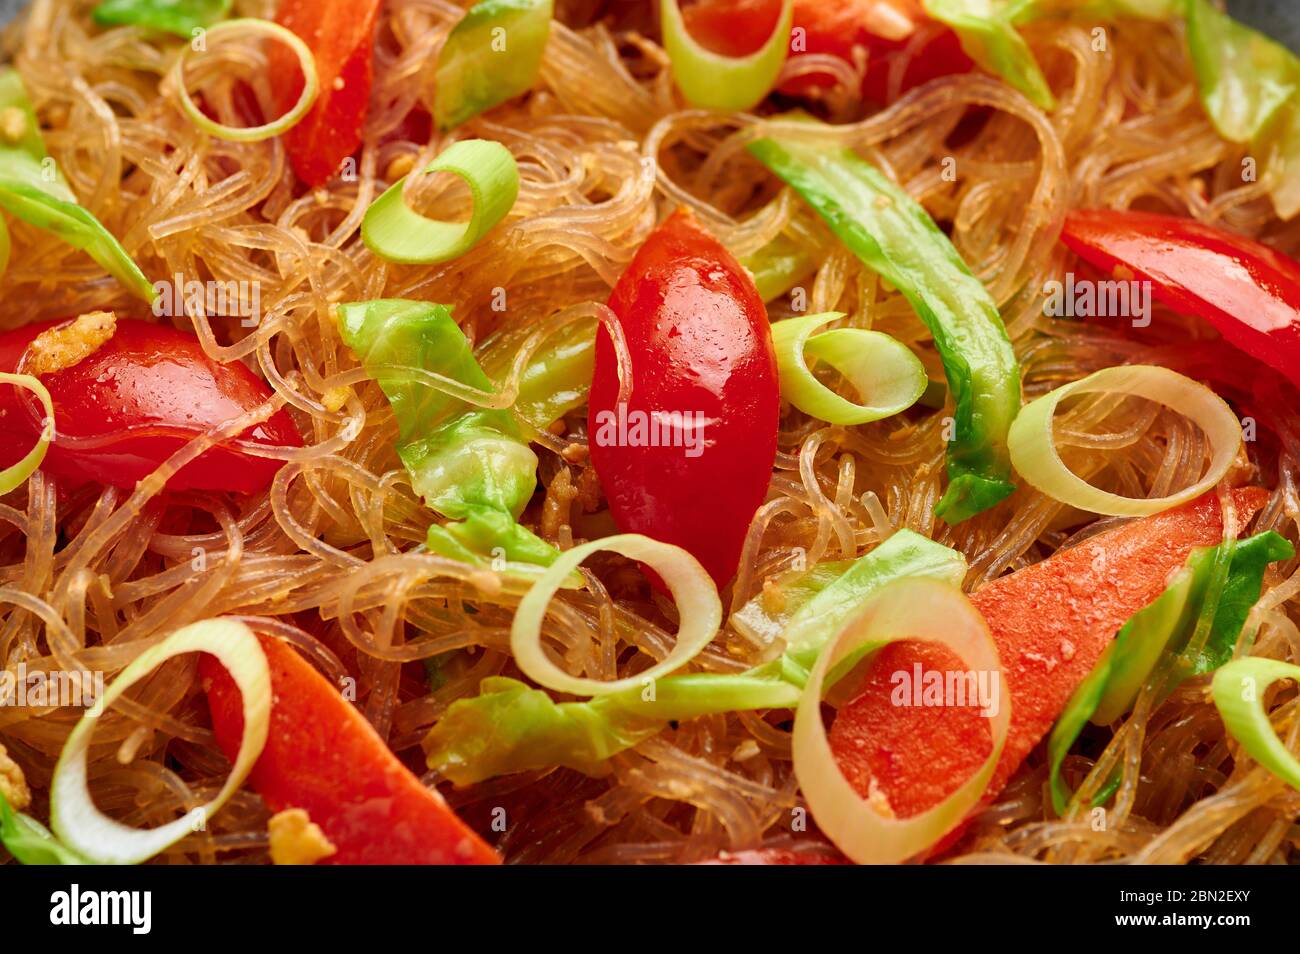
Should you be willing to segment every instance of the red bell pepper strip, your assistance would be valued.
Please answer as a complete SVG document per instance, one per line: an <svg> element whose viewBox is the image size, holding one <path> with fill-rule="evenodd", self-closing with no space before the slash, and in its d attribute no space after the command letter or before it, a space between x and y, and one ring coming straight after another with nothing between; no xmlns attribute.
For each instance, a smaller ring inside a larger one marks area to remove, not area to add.
<svg viewBox="0 0 1300 954"><path fill-rule="evenodd" d="M803 30L803 48L791 52L792 59L805 54L827 54L854 64L856 47L866 52L866 68L861 91L865 97L880 104L889 101L890 75L894 64L907 48L913 37L888 38L873 32L871 25L877 21L882 0L795 0L793 28ZM711 50L728 56L744 56L758 50L770 36L780 12L781 0L703 0L683 10L683 18L692 36ZM930 29L902 72L897 95L940 76L971 71L973 63L962 50L955 33L950 30ZM778 91L791 95L808 96L833 82L827 74L810 73L785 82ZM917 5L909 0L894 0L889 5L896 11L898 22L920 22L924 18Z"/></svg>
<svg viewBox="0 0 1300 954"><path fill-rule="evenodd" d="M272 397L269 387L241 363L220 364L208 357L195 337L173 328L135 320L117 320L113 336L73 366L39 376L50 392L55 412L55 436L40 469L78 484L88 480L131 489L191 439L251 411ZM216 446L185 466L168 481L167 488L254 492L268 485L283 461L243 453L234 445ZM12 464L29 448L41 430L40 413L25 392L0 388L0 467ZM25 353L38 334L65 322L45 321L0 334L0 372L26 371ZM301 436L283 409L239 436L241 441L270 446L301 446Z"/></svg>
<svg viewBox="0 0 1300 954"><path fill-rule="evenodd" d="M1300 263L1261 243L1194 220L1151 213L1096 209L1070 212L1061 235L1064 243L1084 260L1105 271L1151 282L1153 297L1177 311L1207 320L1235 347L1270 366L1300 386Z"/></svg>
<svg viewBox="0 0 1300 954"><path fill-rule="evenodd" d="M320 87L319 97L305 117L283 135L289 159L297 176L309 187L319 186L337 174L344 159L354 154L361 144L373 80L372 58L375 28L382 0L281 0L275 21L303 39L314 54ZM283 112L291 108L302 92L303 79L294 54L280 43L268 45L268 57L277 105Z"/></svg>
<svg viewBox="0 0 1300 954"><path fill-rule="evenodd" d="M397 758L356 708L293 649L274 638L260 637L271 672L273 699L267 742L250 775L252 785L273 812L301 807L337 849L323 864L498 864L501 858L449 808L438 793L424 786ZM205 654L200 661L200 670L219 747L232 761L238 753L244 721L239 689L215 658Z"/></svg>
<svg viewBox="0 0 1300 954"><path fill-rule="evenodd" d="M609 301L630 352L632 387L626 406L619 406L618 360L609 334L602 324L597 335L588 424L590 455L618 527L686 548L701 562L720 588L734 576L749 523L766 494L775 457L779 410L779 390L775 357L766 310L750 276L721 244L685 210L676 212L649 236L615 287Z"/></svg>
<svg viewBox="0 0 1300 954"><path fill-rule="evenodd" d="M1011 704L1011 723L1002 756L984 797L993 799L1047 731L1125 621L1163 592L1170 574L1183 565L1193 548L1222 542L1222 511L1216 495L1209 494L1182 507L1106 530L1041 562L995 580L974 593L971 600L984 617L997 646L1005 676L1001 691ZM887 798L897 817L910 817L939 803L978 770L992 746L987 721L975 706L894 705L895 673L963 671L961 662L948 649L927 643L901 642L888 645L876 655L854 700L839 709L829 733L832 750L847 779L865 798L871 790ZM1233 490L1239 531L1266 502L1269 492L1256 487Z"/></svg>

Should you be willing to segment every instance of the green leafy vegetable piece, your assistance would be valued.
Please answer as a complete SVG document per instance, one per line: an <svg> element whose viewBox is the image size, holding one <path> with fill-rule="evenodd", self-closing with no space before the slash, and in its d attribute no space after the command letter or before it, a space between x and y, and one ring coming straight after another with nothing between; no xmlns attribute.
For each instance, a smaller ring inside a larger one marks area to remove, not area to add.
<svg viewBox="0 0 1300 954"><path fill-rule="evenodd" d="M437 69L434 114L438 127L445 130L461 124L477 115L529 90L539 74L553 14L553 0L482 0L473 6L453 29L440 55Z"/></svg>
<svg viewBox="0 0 1300 954"><path fill-rule="evenodd" d="M1020 407L1020 375L1015 355L994 301L929 215L906 191L849 149L816 144L805 140L766 138L749 144L749 150L804 198L820 214L843 243L868 266L901 292L930 330L942 360L955 405L954 432L948 451L949 485L935 512L949 523L957 523L998 503L1014 490L1006 441L1010 426Z"/></svg>
<svg viewBox="0 0 1300 954"><path fill-rule="evenodd" d="M53 232L69 245L85 251L99 264L132 292L146 301L152 302L156 294L152 285L110 232L88 211L81 206L54 162L47 155L32 106L16 71L4 67L0 72L0 110L15 109L23 118L23 133L10 144L0 143L0 207L27 223Z"/></svg>
<svg viewBox="0 0 1300 954"><path fill-rule="evenodd" d="M93 11L94 20L102 26L135 25L173 34L189 39L195 31L205 28L227 16L231 8L231 0L103 0Z"/></svg>
<svg viewBox="0 0 1300 954"><path fill-rule="evenodd" d="M1226 664L1215 673L1211 689L1213 700L1229 733L1254 760L1295 789L1300 790L1300 763L1278 736L1263 705L1264 694L1273 683L1283 679L1300 680L1300 667L1283 661L1257 657L1245 657Z"/></svg>
<svg viewBox="0 0 1300 954"><path fill-rule="evenodd" d="M464 399L442 392L405 368L428 372L450 386L490 393L492 386L446 306L416 301L389 299L340 305L338 312L341 335L388 397L399 427L398 454L412 478L412 487L430 507L454 523L429 528L429 549L468 562L482 562L485 554L525 563L550 564L558 551L516 522L535 490L537 458L524 440L510 411L472 407Z"/></svg>
<svg viewBox="0 0 1300 954"><path fill-rule="evenodd" d="M27 815L13 810L4 795L0 792L0 841L13 857L23 865L83 865L91 863L73 850L60 842L44 825Z"/></svg>
<svg viewBox="0 0 1300 954"><path fill-rule="evenodd" d="M1294 549L1284 538L1270 531L1242 540L1196 550L1158 598L1132 616L1067 703L1050 735L1048 747L1052 801L1057 813L1063 815L1071 795L1059 772L1064 759L1088 720L1098 725L1109 725L1129 711L1163 654L1169 652L1184 654L1159 692L1163 699L1184 679L1216 670L1231 660L1249 612L1259 598L1267 564L1294 556ZM1205 645L1192 653L1188 644L1203 613L1213 613Z"/></svg>

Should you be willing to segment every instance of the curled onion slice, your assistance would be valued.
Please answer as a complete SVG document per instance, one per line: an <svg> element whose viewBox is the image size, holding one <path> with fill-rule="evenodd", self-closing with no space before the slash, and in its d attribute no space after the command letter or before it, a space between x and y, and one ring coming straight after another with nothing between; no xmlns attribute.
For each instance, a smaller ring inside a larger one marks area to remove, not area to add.
<svg viewBox="0 0 1300 954"><path fill-rule="evenodd" d="M576 695L595 696L641 686L675 671L696 656L715 637L722 620L722 606L712 579L695 558L682 548L638 534L623 534L592 541L564 552L536 581L518 606L511 630L511 650L518 666L530 679L547 688ZM663 579L677 603L680 622L675 646L663 661L633 676L607 681L572 676L554 665L541 644L541 627L549 601L583 560L597 551L611 551L647 564Z"/></svg>
<svg viewBox="0 0 1300 954"><path fill-rule="evenodd" d="M456 142L441 153L423 169L422 173L449 172L462 178L471 192L472 211L468 222L449 222L432 219L419 214L407 206L403 192L406 176L398 180L367 208L362 225L362 240L374 253L390 261L407 264L428 264L449 261L467 252L511 211L518 195L519 177L516 161L508 149L496 141L473 139Z"/></svg>
<svg viewBox="0 0 1300 954"><path fill-rule="evenodd" d="M1282 679L1300 680L1300 666L1276 660L1259 657L1243 657L1228 663L1215 672L1211 685L1212 698L1229 733L1255 761L1294 788L1300 791L1300 762L1286 747L1275 731L1268 713L1263 709L1263 697L1269 686Z"/></svg>
<svg viewBox="0 0 1300 954"><path fill-rule="evenodd" d="M1146 365L1133 365L1107 368L1056 389L1023 407L1009 430L1008 445L1013 466L1026 481L1051 498L1079 509L1113 516L1145 516L1171 509L1198 497L1214 487L1228 471L1240 448L1242 437L1241 424L1226 403L1209 388L1168 368ZM1053 416L1061 400L1085 393L1121 393L1161 403L1191 418L1206 434L1214 451L1205 477L1185 489L1165 497L1142 499L1125 497L1095 488L1069 470L1056 449L1053 433Z"/></svg>
<svg viewBox="0 0 1300 954"><path fill-rule="evenodd" d="M774 322L772 330L782 395L794 406L815 418L837 425L865 424L896 414L917 403L929 382L923 364L905 345L887 334L858 328L841 328L813 334L821 326L843 317L842 313L828 312ZM824 362L839 372L868 404L857 404L837 394L816 378L806 363L809 356Z"/></svg>
<svg viewBox="0 0 1300 954"><path fill-rule="evenodd" d="M931 579L912 576L890 584L873 596L821 654L811 672L795 716L792 742L794 766L801 790L819 827L848 857L861 864L899 863L925 850L949 832L977 804L992 777L1004 746L1010 723L1010 702L997 648L980 613L956 586ZM988 717L993 741L991 752L979 770L939 804L915 816L900 819L885 816L858 794L842 773L831 749L821 713L827 673L841 672L856 659L891 642L907 639L934 642L949 648L974 671L996 672L1001 684L998 709Z"/></svg>
<svg viewBox="0 0 1300 954"><path fill-rule="evenodd" d="M34 393L41 403L46 414L41 433L32 449L22 458L11 466L0 471L0 495L8 493L24 483L43 461L54 435L54 411L50 394L42 382L32 375L24 374L0 373L0 384L9 384L26 389Z"/></svg>
<svg viewBox="0 0 1300 954"><path fill-rule="evenodd" d="M223 140L243 142L257 142L282 134L300 121L314 104L319 92L319 80L314 57L306 43L290 30L274 22L255 18L240 18L217 24L206 29L206 40L210 41L231 33L261 33L288 46L298 58L304 79L303 89L296 103L283 115L272 121L258 126L246 127L227 126L210 119L192 99L185 85L184 72L189 55L195 51L192 45L177 59L172 76L182 110L199 129Z"/></svg>
<svg viewBox="0 0 1300 954"><path fill-rule="evenodd" d="M730 57L710 51L695 40L688 31L677 0L661 0L660 11L664 47L671 61L673 78L687 100L695 107L725 111L745 111L756 105L771 91L788 55L793 21L794 0L784 0L776 26L769 39L755 53L742 57Z"/></svg>
<svg viewBox="0 0 1300 954"><path fill-rule="evenodd" d="M271 703L271 680L266 658L256 636L245 624L229 619L211 619L187 625L139 655L121 673L69 735L57 763L51 785L51 825L61 841L76 852L99 864L135 864L145 861L186 836L225 804L247 777L264 746L268 734ZM103 815L94 804L87 785L87 754L98 715L127 690L165 660L192 652L210 652L226 667L239 689L243 700L243 732L238 756L222 788L212 800L178 819L152 829L137 829Z"/></svg>

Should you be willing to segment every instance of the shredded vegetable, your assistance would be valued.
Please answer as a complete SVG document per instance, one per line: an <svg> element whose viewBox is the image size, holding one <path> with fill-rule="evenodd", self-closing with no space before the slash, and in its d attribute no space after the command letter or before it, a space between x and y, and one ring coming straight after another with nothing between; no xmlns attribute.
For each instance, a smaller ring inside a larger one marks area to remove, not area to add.
<svg viewBox="0 0 1300 954"><path fill-rule="evenodd" d="M1230 735L1239 743L1249 756L1292 787L1300 790L1300 763L1278 736L1264 707L1264 695L1273 683L1286 679L1300 681L1300 666L1272 659L1257 657L1244 657L1228 663L1216 672L1211 684L1212 698Z"/></svg>
<svg viewBox="0 0 1300 954"><path fill-rule="evenodd" d="M94 21L105 26L126 25L139 26L170 33L189 39L195 31L209 27L229 14L233 0L102 0L93 11Z"/></svg>

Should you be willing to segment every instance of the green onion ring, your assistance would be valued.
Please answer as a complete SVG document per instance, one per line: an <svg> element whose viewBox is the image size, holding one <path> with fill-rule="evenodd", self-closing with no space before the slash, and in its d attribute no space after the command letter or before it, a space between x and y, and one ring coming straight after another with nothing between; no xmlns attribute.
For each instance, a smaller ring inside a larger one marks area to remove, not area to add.
<svg viewBox="0 0 1300 954"><path fill-rule="evenodd" d="M1008 445L1013 466L1026 481L1053 499L1084 511L1117 516L1146 516L1176 507L1197 497L1214 487L1229 470L1242 442L1241 424L1227 404L1209 388L1168 368L1146 365L1132 365L1107 368L1058 388L1024 406L1009 430ZM1082 393L1123 393L1161 403L1191 418L1206 433L1214 452L1206 475L1196 483L1170 496L1148 499L1127 498L1095 488L1069 470L1060 457L1053 438L1053 416L1061 400Z"/></svg>
<svg viewBox="0 0 1300 954"><path fill-rule="evenodd" d="M1300 681L1300 666L1281 661L1259 657L1243 657L1228 663L1215 672L1211 685L1211 695L1227 730L1252 759L1294 788L1300 791L1300 763L1276 735L1269 715L1263 710L1263 696L1271 684L1285 678ZM1249 694L1245 691L1248 685L1253 689Z"/></svg>
<svg viewBox="0 0 1300 954"><path fill-rule="evenodd" d="M207 29L206 34L209 41L227 33L245 29L264 34L287 45L298 57L304 77L303 89L298 100L290 110L280 117L263 125L251 127L236 127L220 124L206 116L194 102L185 86L184 70L188 55L193 51L192 45L178 58L173 69L173 77L182 110L198 128L220 139L241 142L257 142L279 135L296 125L314 105L319 93L319 81L313 54L305 42L290 30L273 22L256 18L240 18L220 23Z"/></svg>
<svg viewBox="0 0 1300 954"><path fill-rule="evenodd" d="M0 384L9 384L32 391L41 402L46 416L42 426L42 432L33 448L20 460L0 472L0 495L6 494L18 487L30 477L42 463L54 435L54 411L50 395L44 384L34 376L26 374L0 373Z"/></svg>
<svg viewBox="0 0 1300 954"><path fill-rule="evenodd" d="M913 577L897 580L878 591L821 653L808 678L795 718L792 740L793 764L801 791L819 827L850 858L860 864L900 863L926 850L954 828L980 800L998 764L1010 726L1011 704L997 648L982 616L958 587L931 578ZM982 766L940 804L908 818L889 818L860 796L841 771L830 746L821 712L827 674L843 674L855 661L889 643L906 639L937 643L950 649L974 671L996 672L1001 683L996 711L984 714L990 723L993 746Z"/></svg>
<svg viewBox="0 0 1300 954"><path fill-rule="evenodd" d="M926 389L928 381L924 365L905 345L887 334L856 328L836 329L813 335L817 328L843 317L842 313L829 312L779 321L771 325L782 396L800 410L815 418L837 425L864 424L897 414L916 403ZM860 395L874 402L869 405L855 404L831 390L813 375L806 362L807 355L823 361L839 372Z"/></svg>
<svg viewBox="0 0 1300 954"><path fill-rule="evenodd" d="M722 622L722 606L712 579L693 556L679 547L638 534L622 534L592 541L568 550L549 566L520 602L511 629L511 650L517 665L530 679L547 688L576 695L595 696L640 686L667 675L689 662L712 641ZM679 610L680 624L674 648L664 660L633 676L607 681L572 676L554 665L541 645L541 629L547 606L556 592L585 558L598 551L610 551L646 563L660 575L673 595Z"/></svg>
<svg viewBox="0 0 1300 954"><path fill-rule="evenodd" d="M140 654L123 670L92 709L78 722L68 737L55 768L51 786L51 824L59 839L73 850L100 864L137 864L156 855L195 830L226 803L247 777L266 743L271 707L271 679L266 657L255 634L242 622L220 618L191 623ZM239 689L243 704L243 731L237 757L227 779L214 799L171 822L149 830L130 827L104 815L94 804L88 789L87 755L98 716L122 694L167 659L192 652L210 652L224 666Z"/></svg>
<svg viewBox="0 0 1300 954"><path fill-rule="evenodd" d="M467 224L430 219L417 213L406 204L402 189L408 176L400 179L371 204L365 214L362 225L362 240L374 253L390 261L405 264L430 264L448 261L465 253L506 216L516 201L519 187L518 169L514 157L504 145L490 140L472 139L455 142L423 169L421 173L448 172L460 176L471 190L473 210Z"/></svg>
<svg viewBox="0 0 1300 954"><path fill-rule="evenodd" d="M674 80L691 105L701 108L735 112L748 110L761 101L772 89L789 52L794 4L793 0L783 0L778 22L771 36L760 49L745 57L729 57L710 51L698 43L688 32L677 0L661 0L660 6L663 43L671 62Z"/></svg>

